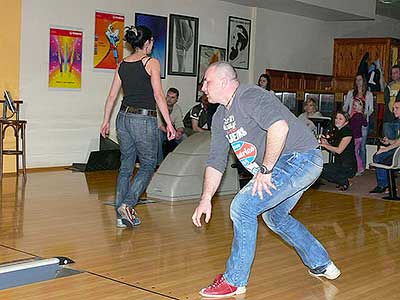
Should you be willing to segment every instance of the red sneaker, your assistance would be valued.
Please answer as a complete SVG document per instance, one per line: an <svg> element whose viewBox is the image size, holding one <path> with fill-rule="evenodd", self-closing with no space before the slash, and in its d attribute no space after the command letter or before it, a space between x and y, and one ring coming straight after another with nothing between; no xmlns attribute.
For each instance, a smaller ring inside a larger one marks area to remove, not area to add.
<svg viewBox="0 0 400 300"><path fill-rule="evenodd" d="M223 274L218 274L215 279L213 283L206 288L204 288L199 292L201 296L205 297L214 298L220 298L232 296L242 294L246 292L246 287L236 287L231 285L227 282L223 276Z"/></svg>

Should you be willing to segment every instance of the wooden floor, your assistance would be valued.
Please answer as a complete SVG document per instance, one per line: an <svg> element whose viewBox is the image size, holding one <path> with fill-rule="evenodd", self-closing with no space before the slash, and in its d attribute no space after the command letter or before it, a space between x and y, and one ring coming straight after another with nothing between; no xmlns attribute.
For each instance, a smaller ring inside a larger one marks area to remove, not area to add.
<svg viewBox="0 0 400 300"><path fill-rule="evenodd" d="M223 272L226 259L229 254L232 235L232 228L228 213L231 197L215 199L212 222L203 229L196 229L191 223L191 214L197 202L191 201L180 202L173 205L163 202L140 205L136 208L142 218L142 226L133 230L116 229L114 208L103 203L114 199L116 172L76 173L69 171L29 173L26 183L13 177L3 177L0 207L0 263L35 256L43 257L68 256L77 262L70 266L85 272L79 275L0 291L0 299L66 299L70 300L113 299L201 299L197 293L199 289L209 284L216 274ZM349 299L378 300L400 300L400 203L310 190L304 195L294 213L323 243L336 263L342 270L343 275L335 281L323 281L310 277L295 252L276 236L260 221L256 256L249 281L247 294L239 299L262 300L266 299L293 300L345 300Z"/></svg>

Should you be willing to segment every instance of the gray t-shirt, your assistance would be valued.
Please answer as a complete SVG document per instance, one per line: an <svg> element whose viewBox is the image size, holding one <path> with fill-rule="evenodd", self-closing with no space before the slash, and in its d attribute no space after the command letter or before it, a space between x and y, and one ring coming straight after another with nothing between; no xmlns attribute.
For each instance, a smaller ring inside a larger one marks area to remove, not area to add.
<svg viewBox="0 0 400 300"><path fill-rule="evenodd" d="M221 104L212 118L212 136L207 165L223 173L226 167L228 154L230 144L238 159L245 168L254 175L258 172L259 166L263 162L266 144L267 131L270 126L276 122L284 119L288 123L289 130L285 146L282 153L285 154L296 152L304 152L318 147L317 141L306 125L291 113L288 108L284 106L274 94L254 85L240 85L233 100L229 111Z"/></svg>

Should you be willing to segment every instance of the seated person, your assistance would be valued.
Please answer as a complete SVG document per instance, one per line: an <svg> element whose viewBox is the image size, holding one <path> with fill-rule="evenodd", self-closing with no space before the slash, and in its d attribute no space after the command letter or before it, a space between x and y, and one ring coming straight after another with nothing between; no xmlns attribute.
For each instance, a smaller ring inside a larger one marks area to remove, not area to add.
<svg viewBox="0 0 400 300"><path fill-rule="evenodd" d="M382 138L382 143L387 146L381 146L374 156L373 159L374 162L386 165L392 165L393 156L396 150L400 145L400 137L398 136L396 140L391 140L386 137ZM374 189L369 192L371 193L381 193L385 192L388 187L388 170L383 169L378 167L375 172L376 174L377 185ZM393 112L396 119L400 119L400 92L396 98L393 108Z"/></svg>
<svg viewBox="0 0 400 300"><path fill-rule="evenodd" d="M352 136L352 132L348 125L350 117L347 113L337 111L335 119L335 130L331 136L322 137L320 143L321 146L334 154L334 163L325 163L321 174L321 178L333 183L336 183L338 188L343 191L347 190L349 186L349 181L347 180L356 174L357 168L354 147L354 141Z"/></svg>
<svg viewBox="0 0 400 300"><path fill-rule="evenodd" d="M203 132L209 130L208 123L208 118L207 114L208 108L208 101L207 97L204 93L201 97L201 103L196 105L185 115L184 120L185 130L188 135L190 135L196 132Z"/></svg>
<svg viewBox="0 0 400 300"><path fill-rule="evenodd" d="M171 120L172 123L176 130L175 140L168 141L166 134L167 131L165 122L161 114L158 114L158 124L159 130L160 144L158 154L158 164L160 164L164 157L167 153L173 151L174 149L185 137L182 111L180 107L177 103L179 96L179 91L174 87L168 89L166 96L166 100Z"/></svg>
<svg viewBox="0 0 400 300"><path fill-rule="evenodd" d="M271 77L267 74L261 74L259 77L257 85L264 89L268 91L271 91Z"/></svg>
<svg viewBox="0 0 400 300"><path fill-rule="evenodd" d="M315 131L316 130L316 126L315 125L309 118L316 118L323 117L323 116L318 110L317 112L317 107L316 100L312 98L308 98L304 103L304 113L300 114L298 118L304 122L311 131Z"/></svg>
<svg viewBox="0 0 400 300"><path fill-rule="evenodd" d="M212 124L212 120L213 116L217 109L219 105L220 104L214 104L208 103L207 110L207 125L210 130L211 130Z"/></svg>

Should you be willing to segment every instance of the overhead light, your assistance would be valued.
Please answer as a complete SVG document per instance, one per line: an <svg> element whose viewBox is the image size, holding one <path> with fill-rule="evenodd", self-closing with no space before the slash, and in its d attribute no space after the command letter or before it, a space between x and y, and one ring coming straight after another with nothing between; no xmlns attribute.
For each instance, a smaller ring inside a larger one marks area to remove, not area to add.
<svg viewBox="0 0 400 300"><path fill-rule="evenodd" d="M378 1L384 4L391 4L394 2L391 0L380 0Z"/></svg>

